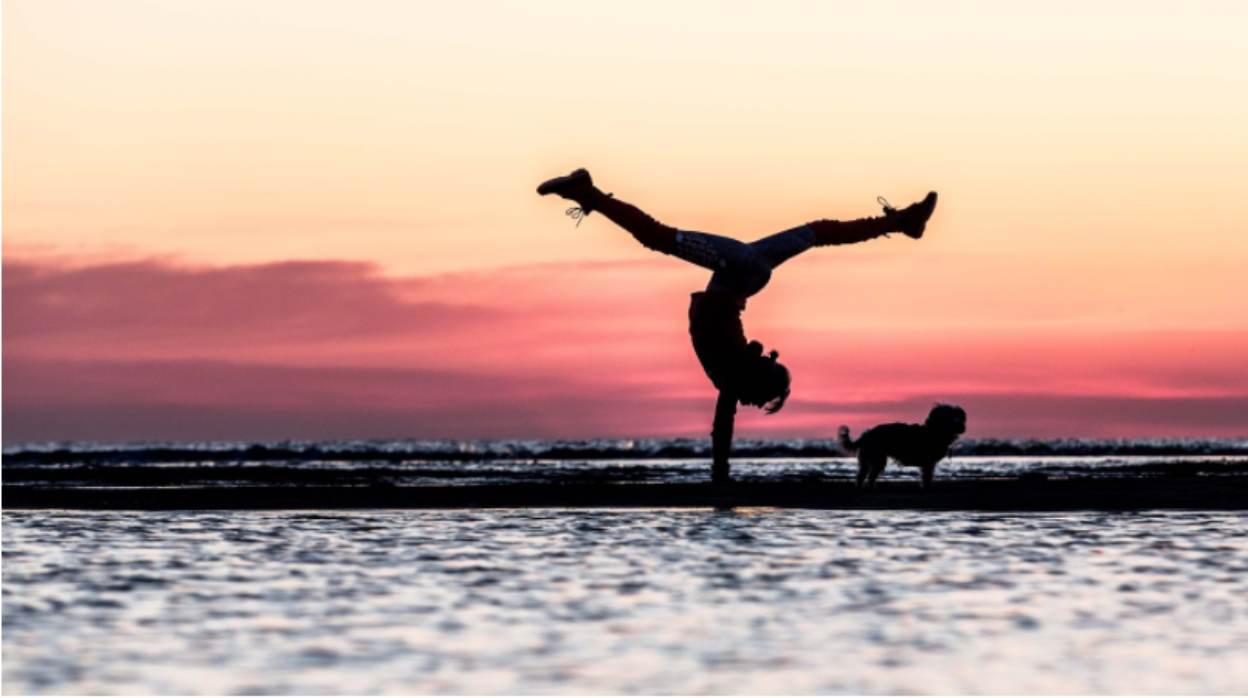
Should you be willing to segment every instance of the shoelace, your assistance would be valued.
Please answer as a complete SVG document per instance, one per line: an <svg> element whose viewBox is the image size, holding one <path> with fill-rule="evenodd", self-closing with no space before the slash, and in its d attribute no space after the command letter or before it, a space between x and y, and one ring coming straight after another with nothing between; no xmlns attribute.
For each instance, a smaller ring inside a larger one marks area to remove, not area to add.
<svg viewBox="0 0 1248 698"><path fill-rule="evenodd" d="M891 205L885 197L881 196L877 196L877 203L882 206L886 216L897 213L897 209ZM884 233L884 237L888 238L892 237L888 233Z"/></svg>
<svg viewBox="0 0 1248 698"><path fill-rule="evenodd" d="M575 227L578 228L580 224L589 213L579 206L569 207L564 214L571 218L577 222ZM614 194L612 193L607 193L604 198L613 198Z"/></svg>

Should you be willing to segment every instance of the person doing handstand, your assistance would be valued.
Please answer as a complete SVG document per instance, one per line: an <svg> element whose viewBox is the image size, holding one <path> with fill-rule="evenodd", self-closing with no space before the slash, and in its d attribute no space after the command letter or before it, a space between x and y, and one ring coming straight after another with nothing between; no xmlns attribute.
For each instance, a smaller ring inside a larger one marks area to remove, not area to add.
<svg viewBox="0 0 1248 698"><path fill-rule="evenodd" d="M764 352L762 343L746 339L741 318L747 299L762 290L778 265L813 247L857 243L898 231L916 240L921 237L938 199L934 191L920 202L898 211L882 200L884 216L848 221L818 220L748 243L706 233L679 230L658 222L638 208L601 191L584 168L544 182L536 190L541 195L554 194L577 204L566 212L577 220L596 211L634 236L643 246L711 270L711 277L704 291L693 293L689 310L689 329L695 354L719 393L712 428L712 481L718 484L731 483L729 458L737 403L762 408L768 415L780 411L790 393L791 378L788 369L778 361L778 351Z"/></svg>

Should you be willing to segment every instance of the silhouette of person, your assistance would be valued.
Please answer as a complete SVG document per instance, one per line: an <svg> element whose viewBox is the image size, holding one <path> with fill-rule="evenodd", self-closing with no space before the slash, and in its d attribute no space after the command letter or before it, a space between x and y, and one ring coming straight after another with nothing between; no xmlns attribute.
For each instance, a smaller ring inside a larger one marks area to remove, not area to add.
<svg viewBox="0 0 1248 698"><path fill-rule="evenodd" d="M934 191L920 202L898 211L882 200L884 216L848 221L818 220L748 243L708 233L679 230L658 222L638 208L598 189L586 169L578 169L570 174L545 181L536 190L541 195L554 194L577 204L566 212L578 221L595 210L634 236L644 247L685 260L713 272L705 290L693 293L689 310L689 329L695 353L710 380L719 391L712 428L712 482L731 483L729 458L737 403L762 408L768 415L780 411L790 393L791 378L788 369L777 361L778 351L764 353L762 343L746 339L741 318L747 299L760 291L768 282L776 266L813 247L858 243L897 231L915 239L921 238L938 198Z"/></svg>

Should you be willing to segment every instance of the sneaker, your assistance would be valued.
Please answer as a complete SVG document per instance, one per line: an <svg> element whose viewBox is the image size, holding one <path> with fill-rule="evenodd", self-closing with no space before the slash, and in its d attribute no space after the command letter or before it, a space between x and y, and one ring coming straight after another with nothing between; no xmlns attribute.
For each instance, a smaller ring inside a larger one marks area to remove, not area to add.
<svg viewBox="0 0 1248 698"><path fill-rule="evenodd" d="M553 178L541 183L537 189L538 195L558 194L570 190L593 185L592 178L586 169L580 168L567 175Z"/></svg>
<svg viewBox="0 0 1248 698"><path fill-rule="evenodd" d="M933 213L937 200L937 192L929 192L925 199L906 208L900 210L893 208L882 196L876 199L883 207L890 232L900 232L914 239L919 239L923 236L927 222Z"/></svg>

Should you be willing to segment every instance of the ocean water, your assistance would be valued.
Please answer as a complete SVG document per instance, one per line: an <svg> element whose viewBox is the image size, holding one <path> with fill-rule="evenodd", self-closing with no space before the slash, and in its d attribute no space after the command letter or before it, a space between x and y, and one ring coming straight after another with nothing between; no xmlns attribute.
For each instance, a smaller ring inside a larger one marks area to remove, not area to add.
<svg viewBox="0 0 1248 698"><path fill-rule="evenodd" d="M6 511L3 516L3 689L5 693L300 693L530 694L849 693L1242 694L1248 686L1248 522L1241 513L1155 512L1008 515L738 509L734 510L543 510L284 512L119 512Z"/></svg>
<svg viewBox="0 0 1248 698"><path fill-rule="evenodd" d="M20 486L152 486L254 484L372 484L419 485L593 482L701 483L708 478L709 440L675 439L665 440L509 441L380 441L152 444L16 444L3 447L5 485ZM937 479L1011 477L1034 472L1063 476L1132 477L1195 472L1210 474L1248 474L1248 439L1029 440L967 439L956 442L950 457L939 465ZM841 454L834 442L823 440L737 440L733 450L733 476L745 482L854 477L856 461ZM883 479L916 479L917 470L890 465Z"/></svg>

